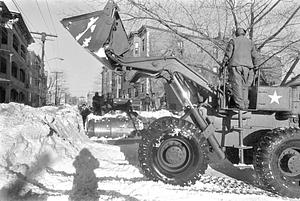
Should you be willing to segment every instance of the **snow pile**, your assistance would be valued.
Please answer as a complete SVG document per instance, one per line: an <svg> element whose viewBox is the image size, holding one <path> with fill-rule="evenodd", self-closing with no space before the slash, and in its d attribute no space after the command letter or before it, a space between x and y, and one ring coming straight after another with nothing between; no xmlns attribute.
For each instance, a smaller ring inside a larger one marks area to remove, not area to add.
<svg viewBox="0 0 300 201"><path fill-rule="evenodd" d="M51 159L62 158L76 156L81 144L89 139L83 134L80 122L75 110L70 107L61 108L49 107L45 107L41 109L37 109L19 104L13 103L9 104L1 104L0 107L1 136L0 143L1 154L0 163L7 167L22 164L30 164L39 154L47 153ZM68 130L72 132L67 132Z"/></svg>
<svg viewBox="0 0 300 201"><path fill-rule="evenodd" d="M181 116L176 115L173 113L167 110L163 109L162 110L154 111L155 112L139 111L138 113L141 117L148 118L155 118L157 119L162 117L169 116L178 117L178 118Z"/></svg>
<svg viewBox="0 0 300 201"><path fill-rule="evenodd" d="M174 114L167 110L162 109L164 110L152 111L135 111L138 115L139 117L144 118L153 118L157 119L161 117L168 116L172 116L177 117L179 118L180 116ZM100 120L104 118L114 118L123 117L127 117L127 116L126 112L118 111L118 110L116 111L112 111L101 116L97 115L95 115L92 113L88 115L88 119L91 119Z"/></svg>
<svg viewBox="0 0 300 201"><path fill-rule="evenodd" d="M223 161L218 161L219 169L226 172L228 176L217 172L210 167L207 171L195 185L187 187L174 186L147 180L135 166L137 158L132 156L137 153L137 144L124 144L119 147L106 144L101 144L90 141L84 133L81 118L76 107L66 106L58 108L54 107L32 108L21 104L11 103L9 104L0 104L0 201L89 201L104 201L148 200L163 201L167 200L178 201L188 200L235 201L243 200L248 201L277 201L296 200L281 197L257 188L250 182L245 182L245 175L253 175L251 169L246 171L238 169L228 162L225 167ZM152 117L158 118L159 114L153 113Z"/></svg>
<svg viewBox="0 0 300 201"><path fill-rule="evenodd" d="M19 191L26 191L24 180L32 185L41 186L48 188L59 188L65 190L72 188L72 177L63 182L58 182L56 176L48 174L46 170L51 170L56 172L62 171L66 174L73 174L77 170L76 165L72 163L82 150L89 150L93 155L97 155L98 160L103 160L102 165L120 162L125 163L123 154L120 152L118 147L106 145L97 144L89 140L85 134L83 129L81 117L76 107L67 106L59 107L51 107L33 108L22 104L12 103L7 104L0 104L0 178L0 189L8 189L12 193L23 194ZM77 167L81 165L77 163Z"/></svg>

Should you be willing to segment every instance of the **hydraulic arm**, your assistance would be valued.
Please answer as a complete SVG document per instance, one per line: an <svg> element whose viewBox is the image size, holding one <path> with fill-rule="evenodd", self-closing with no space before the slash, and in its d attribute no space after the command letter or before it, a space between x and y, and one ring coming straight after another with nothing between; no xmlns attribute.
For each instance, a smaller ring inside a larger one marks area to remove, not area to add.
<svg viewBox="0 0 300 201"><path fill-rule="evenodd" d="M239 149L240 163L243 163L243 149L249 149L248 154L252 154L249 159L253 158L252 163L259 182L272 192L276 192L286 196L295 197L300 197L299 179L300 131L299 127L300 107L300 87L296 80L287 81L288 75L292 73L292 68L280 86L262 86L258 84L250 89L251 93L250 106L247 112L253 115L270 115L275 114L275 118L282 120L289 120L289 123L296 126L285 129L281 127L274 130L271 126L278 126L277 122L273 124L264 119L256 126L243 126L243 120L247 120L247 115L243 116L242 110L238 111L238 119L234 119L236 113L235 109L230 108L230 95L226 89L225 78L223 84L214 89L207 80L191 67L175 57L130 57L130 43L118 12L119 8L113 1L109 0L104 9L100 11L64 19L61 22L81 46L82 46L106 67L114 71L131 71L132 78L130 82L135 82L141 77L149 76L155 78L162 78L168 84L183 107L185 114L178 118L169 116L156 119L145 129L140 132L141 138L139 145L138 156L141 170L146 177L155 181L159 180L166 183L185 186L193 184L200 179L200 175L204 174L208 164L208 152L213 151L222 159L226 158L223 150L229 151ZM215 137L215 129L212 123L205 115L205 109L213 115L222 118L222 129L221 148ZM237 130L239 135L239 146L225 144L230 134L236 134ZM238 120L238 127L233 127L231 122ZM228 154L228 160L239 157ZM299 59L295 59L294 68ZM243 136L247 129L247 136ZM204 110L201 105L207 106ZM264 127L260 123L265 123Z"/></svg>
<svg viewBox="0 0 300 201"><path fill-rule="evenodd" d="M187 98L183 96L184 90L182 87L184 83L179 81L180 75L196 84L201 94L205 99L216 95L210 87L206 79L193 69L175 57L147 57L143 58L139 57L131 57L127 56L129 45L128 38L118 12L119 8L113 1L109 1L103 10L79 16L63 19L62 23L79 43L85 48L94 56L112 70L136 70L136 77L149 76L164 77L169 82L171 87L180 101L181 99L185 107L189 107L194 120L197 125L203 132L217 152L220 158L224 158L224 154L221 150L213 134L213 131L211 127Z"/></svg>

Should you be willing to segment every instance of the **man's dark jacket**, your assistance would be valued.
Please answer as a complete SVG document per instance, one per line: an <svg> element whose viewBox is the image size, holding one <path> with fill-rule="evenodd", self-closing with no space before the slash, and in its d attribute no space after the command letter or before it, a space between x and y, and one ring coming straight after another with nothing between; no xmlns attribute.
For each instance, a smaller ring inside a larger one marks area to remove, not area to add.
<svg viewBox="0 0 300 201"><path fill-rule="evenodd" d="M250 68L254 68L252 67L257 66L258 54L255 47L253 42L244 36L238 36L230 41L226 49L225 56L228 61L228 66L244 66Z"/></svg>

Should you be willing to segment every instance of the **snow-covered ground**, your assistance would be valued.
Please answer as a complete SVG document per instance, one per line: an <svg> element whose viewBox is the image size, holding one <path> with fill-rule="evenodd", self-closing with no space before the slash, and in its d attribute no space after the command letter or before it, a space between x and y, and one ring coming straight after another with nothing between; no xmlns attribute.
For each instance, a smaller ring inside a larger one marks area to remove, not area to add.
<svg viewBox="0 0 300 201"><path fill-rule="evenodd" d="M228 201L239 200L248 201L252 200L263 201L294 200L289 198L284 198L255 187L255 177L251 168L247 167L241 169L232 165L227 161L221 162L211 156L211 164L206 173L195 185L187 187L174 186L148 180L139 172L136 156L136 144L117 146L93 142L85 135L77 108L72 106L34 108L14 103L0 104L0 201L14 200L70 201L101 200L146 200L165 201L170 200L174 201L193 200Z"/></svg>

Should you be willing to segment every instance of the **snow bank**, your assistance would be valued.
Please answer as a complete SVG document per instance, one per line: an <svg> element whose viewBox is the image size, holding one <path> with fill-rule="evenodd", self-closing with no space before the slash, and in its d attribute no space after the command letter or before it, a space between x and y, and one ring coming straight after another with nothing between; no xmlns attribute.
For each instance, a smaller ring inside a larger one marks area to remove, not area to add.
<svg viewBox="0 0 300 201"><path fill-rule="evenodd" d="M0 143L0 155L1 153L0 163L6 167L10 166L14 166L22 164L29 164L34 161L38 155L47 153L50 161L61 158L75 157L82 144L88 141L88 138L83 134L80 122L79 117L74 109L68 106L63 108L47 107L39 109L34 108L20 104L11 103L9 104L0 104L0 132L1 136ZM69 130L72 132L67 132Z"/></svg>
<svg viewBox="0 0 300 201"><path fill-rule="evenodd" d="M120 152L118 147L98 144L93 142L85 135L82 124L82 120L76 107L69 106L55 107L50 106L39 108L34 108L21 104L13 103L7 104L0 104L0 178L0 189L7 186L17 178L23 177L27 180L37 179L36 183L47 183L48 187L50 182L45 180L52 178L47 178L47 173L44 169L50 169L54 171L64 171L64 173L71 174L75 173L75 169L73 163L76 157L84 148L90 151L92 155L96 157L102 165L109 163L115 163L119 161L124 162L124 155ZM68 185L66 188L71 189L72 186ZM57 182L50 187L55 187Z"/></svg>

